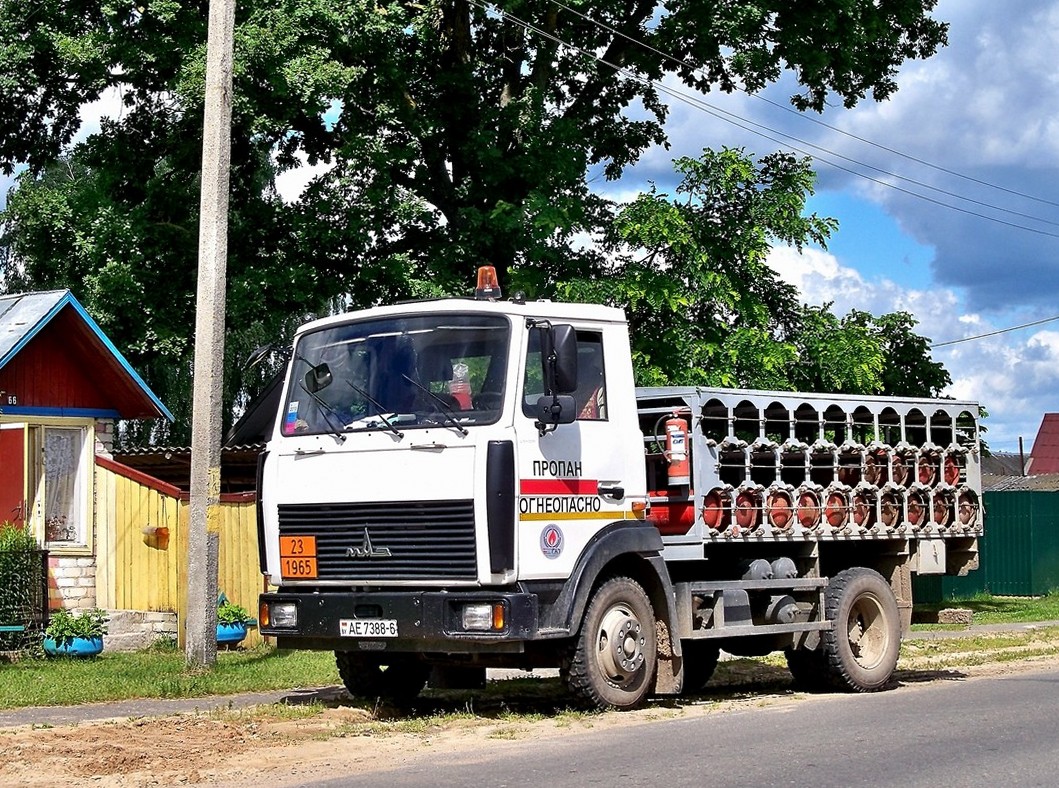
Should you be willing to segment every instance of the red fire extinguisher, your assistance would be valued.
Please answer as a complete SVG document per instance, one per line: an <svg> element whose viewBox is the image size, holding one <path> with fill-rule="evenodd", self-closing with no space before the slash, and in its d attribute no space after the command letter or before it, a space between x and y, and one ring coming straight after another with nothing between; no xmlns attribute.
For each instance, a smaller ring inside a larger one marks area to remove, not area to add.
<svg viewBox="0 0 1059 788"><path fill-rule="evenodd" d="M664 454L669 463L668 470L668 482L669 486L690 485L690 448L688 442L689 423L677 413L673 412L666 420L664 425L666 442Z"/></svg>

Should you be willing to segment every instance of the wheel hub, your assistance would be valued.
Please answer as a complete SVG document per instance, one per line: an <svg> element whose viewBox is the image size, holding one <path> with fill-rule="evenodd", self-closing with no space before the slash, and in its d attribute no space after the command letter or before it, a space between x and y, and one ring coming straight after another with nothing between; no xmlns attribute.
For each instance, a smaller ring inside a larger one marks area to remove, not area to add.
<svg viewBox="0 0 1059 788"><path fill-rule="evenodd" d="M645 659L644 650L646 639L641 630L641 624L627 607L615 607L606 614L601 622L598 641L601 665L608 678L619 683L623 683L633 677L643 664Z"/></svg>
<svg viewBox="0 0 1059 788"><path fill-rule="evenodd" d="M851 612L848 629L848 639L853 657L866 668L874 667L880 661L885 651L885 635L883 631L883 617L880 606L871 598L861 599Z"/></svg>

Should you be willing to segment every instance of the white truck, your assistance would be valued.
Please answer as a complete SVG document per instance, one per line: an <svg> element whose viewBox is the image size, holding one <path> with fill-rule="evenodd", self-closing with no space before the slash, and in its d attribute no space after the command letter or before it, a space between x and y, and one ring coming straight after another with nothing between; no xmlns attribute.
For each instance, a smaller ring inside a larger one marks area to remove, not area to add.
<svg viewBox="0 0 1059 788"><path fill-rule="evenodd" d="M503 300L487 285L479 299L446 299L375 308L311 322L297 332L278 419L259 467L259 539L262 567L275 589L260 596L260 629L281 647L334 651L344 684L353 695L409 700L426 687L480 686L487 667L557 667L571 691L595 707L636 708L651 695L698 692L714 671L720 649L741 656L781 650L800 685L872 692L890 683L912 608L912 574L962 574L976 567L982 523L978 406L973 402L694 388L635 388L626 320L622 310L595 305Z"/></svg>

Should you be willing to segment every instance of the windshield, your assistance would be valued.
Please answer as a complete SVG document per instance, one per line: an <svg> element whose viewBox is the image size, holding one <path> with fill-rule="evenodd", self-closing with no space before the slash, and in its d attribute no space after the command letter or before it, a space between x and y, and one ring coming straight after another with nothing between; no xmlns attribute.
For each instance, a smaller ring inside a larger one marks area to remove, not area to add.
<svg viewBox="0 0 1059 788"><path fill-rule="evenodd" d="M292 376L283 413L282 434L291 435L382 429L396 432L408 428L446 426L463 432L466 426L496 422L502 406L510 328L507 320L499 316L435 314L349 323L322 329L302 336L295 349Z"/></svg>

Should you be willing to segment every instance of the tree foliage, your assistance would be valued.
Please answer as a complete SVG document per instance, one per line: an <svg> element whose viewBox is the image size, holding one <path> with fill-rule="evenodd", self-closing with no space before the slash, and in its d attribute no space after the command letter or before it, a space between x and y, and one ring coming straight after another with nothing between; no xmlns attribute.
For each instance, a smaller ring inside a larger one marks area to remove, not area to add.
<svg viewBox="0 0 1059 788"><path fill-rule="evenodd" d="M929 17L935 0L760 1L587 0L574 6L554 0L504 0L501 12L476 0L428 0L416 3L345 0L241 0L237 9L228 316L231 344L227 402L246 390L234 353L259 336L280 335L301 317L344 304L363 305L412 296L464 291L476 264L493 261L505 278L535 295L552 295L561 281L585 280L608 269L600 252L571 243L580 233L603 234L613 220L613 206L589 189L588 172L615 179L649 147L665 144L666 107L653 82L671 74L698 90L760 89L789 70L799 82L793 105L817 110L833 99L849 106L866 97L885 98L895 89L895 70L907 58L927 57L945 42L946 26ZM187 412L201 130L208 3L204 0L39 0L0 4L0 168L28 165L4 214L4 286L70 286L180 418ZM717 318L700 330L712 361L728 357L733 381L740 354L765 345L767 313L790 305L780 295L755 287L753 273L724 269L708 282L732 315L747 310L747 322L720 347ZM274 190L275 178L302 162L322 168L296 201L285 203ZM116 100L121 104L79 145L72 147L86 104ZM623 212L616 232L636 244L636 215L661 208L650 194ZM764 235L804 234L792 214ZM740 278L752 288L744 296L715 290ZM748 248L731 215L727 218L728 240ZM188 433L180 423L168 437L179 442ZM739 250L729 258L730 269L748 256ZM794 316L781 311L776 318L784 327ZM660 332L646 315L638 323ZM639 269L646 279L665 271Z"/></svg>
<svg viewBox="0 0 1059 788"><path fill-rule="evenodd" d="M629 313L637 381L642 385L702 385L899 395L938 395L951 381L943 366L930 358L928 341L914 333L915 319L904 311L876 317L856 309L843 318L833 315L830 305L802 306L797 291L765 262L770 248L777 242L799 247L812 243L824 248L837 223L804 211L815 181L809 160L776 153L757 160L740 150L704 151L699 159L680 158L675 165L683 179L672 197L653 188L619 211L605 246L612 263L603 277L565 282L559 291L568 298L625 307Z"/></svg>

